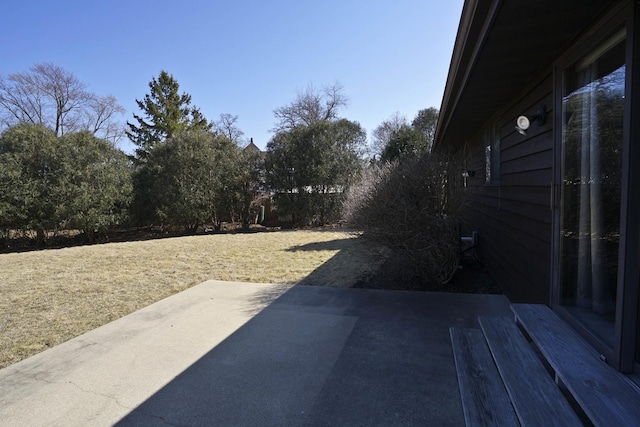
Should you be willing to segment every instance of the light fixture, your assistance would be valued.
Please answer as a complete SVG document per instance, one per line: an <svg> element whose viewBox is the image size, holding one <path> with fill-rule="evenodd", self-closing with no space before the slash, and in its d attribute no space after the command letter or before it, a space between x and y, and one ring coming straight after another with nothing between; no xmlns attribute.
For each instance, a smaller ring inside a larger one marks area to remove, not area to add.
<svg viewBox="0 0 640 427"><path fill-rule="evenodd" d="M475 171L473 170L466 170L461 173L461 174L463 178L463 187L466 188L467 186L467 182L468 178L472 177L475 175Z"/></svg>
<svg viewBox="0 0 640 427"><path fill-rule="evenodd" d="M536 122L539 126L543 125L546 119L547 112L545 104L543 105L534 116L529 117L525 115L519 116L516 120L516 125L515 127L516 131L522 135L526 135L529 128L532 122Z"/></svg>
<svg viewBox="0 0 640 427"><path fill-rule="evenodd" d="M530 121L527 116L522 115L524 116L519 116L516 121L516 125L515 129L522 135L526 135L526 131L530 126Z"/></svg>

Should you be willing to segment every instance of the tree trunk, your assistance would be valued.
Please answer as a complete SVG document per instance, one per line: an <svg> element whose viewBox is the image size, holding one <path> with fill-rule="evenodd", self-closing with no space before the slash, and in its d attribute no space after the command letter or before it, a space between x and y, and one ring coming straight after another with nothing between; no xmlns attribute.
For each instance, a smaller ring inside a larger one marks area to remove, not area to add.
<svg viewBox="0 0 640 427"><path fill-rule="evenodd" d="M38 247L44 243L46 239L46 233L44 229L40 228L39 227L36 231L36 246L38 246Z"/></svg>
<svg viewBox="0 0 640 427"><path fill-rule="evenodd" d="M88 238L90 244L95 244L95 233L93 229L89 229L85 230L85 233Z"/></svg>

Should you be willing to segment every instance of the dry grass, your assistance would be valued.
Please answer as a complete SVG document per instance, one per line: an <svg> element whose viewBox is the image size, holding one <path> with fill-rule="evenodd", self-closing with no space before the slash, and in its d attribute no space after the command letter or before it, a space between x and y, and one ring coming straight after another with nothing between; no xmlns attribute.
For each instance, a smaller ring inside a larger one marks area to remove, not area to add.
<svg viewBox="0 0 640 427"><path fill-rule="evenodd" d="M163 298L209 279L236 281L276 283L297 283L313 275L313 283L331 286L350 286L375 271L381 260L380 253L346 233L330 231L292 231L249 234L223 234L174 238L136 242L115 243L22 253L0 254L0 368L4 367L137 310Z"/></svg>

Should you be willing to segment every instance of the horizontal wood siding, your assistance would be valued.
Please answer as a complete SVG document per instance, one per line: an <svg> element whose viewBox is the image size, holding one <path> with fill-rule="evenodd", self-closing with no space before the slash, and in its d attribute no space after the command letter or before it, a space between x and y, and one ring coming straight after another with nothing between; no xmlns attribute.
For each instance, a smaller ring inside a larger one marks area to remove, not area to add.
<svg viewBox="0 0 640 427"><path fill-rule="evenodd" d="M548 303L550 294L551 228L550 192L553 164L553 80L550 70L509 106L498 114L496 124L500 140L500 178L498 184L485 184L485 133L480 131L472 140L466 142L462 155L467 168L476 171L476 175L468 180L467 192L470 200L465 228L467 232L478 230L480 238L479 256L491 274L513 302ZM542 105L546 105L548 113L544 126L533 123L525 136L515 132L516 119L520 114L535 115Z"/></svg>

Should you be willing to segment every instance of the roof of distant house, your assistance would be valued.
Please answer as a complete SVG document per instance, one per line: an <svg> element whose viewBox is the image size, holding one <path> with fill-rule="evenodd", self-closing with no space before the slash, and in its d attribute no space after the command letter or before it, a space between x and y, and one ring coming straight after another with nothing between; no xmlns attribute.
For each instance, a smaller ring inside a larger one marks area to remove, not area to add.
<svg viewBox="0 0 640 427"><path fill-rule="evenodd" d="M254 151L260 153L262 153L262 151L253 141L253 137L252 139L251 137L250 142L243 150L249 150Z"/></svg>

